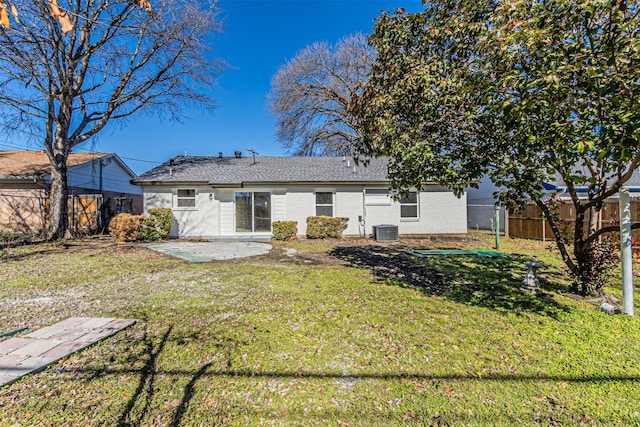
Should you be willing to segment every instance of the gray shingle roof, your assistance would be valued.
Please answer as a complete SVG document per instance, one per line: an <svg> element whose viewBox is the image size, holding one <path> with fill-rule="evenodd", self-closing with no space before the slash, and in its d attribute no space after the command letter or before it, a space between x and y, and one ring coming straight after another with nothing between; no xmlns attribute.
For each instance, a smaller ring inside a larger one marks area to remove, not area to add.
<svg viewBox="0 0 640 427"><path fill-rule="evenodd" d="M316 183L325 182L346 183L369 182L387 182L387 158L371 159L367 167L361 164L354 167L354 162L350 159L345 160L341 157L278 157L256 156L255 161L251 156L238 158L234 157L197 156L179 156L142 174L132 182L136 184L146 184L195 183L199 182L211 185L232 185L252 183Z"/></svg>
<svg viewBox="0 0 640 427"><path fill-rule="evenodd" d="M636 169L633 173L631 177L624 185L624 187L631 188L640 188L640 169ZM547 184L556 188L563 188L567 186L559 173L555 173L551 180L546 181ZM586 168L582 167L583 168L575 167L576 172L581 172L586 177L590 177L590 172ZM575 185L577 189L586 189L588 186L588 184ZM613 175L611 179L615 179Z"/></svg>

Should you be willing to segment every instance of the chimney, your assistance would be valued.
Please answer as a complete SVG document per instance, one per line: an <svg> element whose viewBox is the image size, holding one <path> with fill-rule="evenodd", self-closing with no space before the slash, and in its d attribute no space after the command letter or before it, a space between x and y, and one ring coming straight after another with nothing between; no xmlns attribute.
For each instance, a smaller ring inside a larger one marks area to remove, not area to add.
<svg viewBox="0 0 640 427"><path fill-rule="evenodd" d="M242 156L242 152L238 150L239 151L236 151L234 152L235 158L241 158Z"/></svg>

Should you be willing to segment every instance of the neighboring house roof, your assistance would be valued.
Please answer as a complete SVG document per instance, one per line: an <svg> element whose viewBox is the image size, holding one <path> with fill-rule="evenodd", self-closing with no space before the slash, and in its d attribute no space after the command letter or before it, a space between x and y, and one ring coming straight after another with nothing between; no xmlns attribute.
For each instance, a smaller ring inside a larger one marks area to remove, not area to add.
<svg viewBox="0 0 640 427"><path fill-rule="evenodd" d="M50 174L50 164L49 159L44 150L35 151L18 150L14 151L0 151L0 178L30 178L41 177ZM67 162L67 166L71 167L110 155L110 153L70 153Z"/></svg>
<svg viewBox="0 0 640 427"><path fill-rule="evenodd" d="M159 166L144 173L131 182L140 185L148 185L152 184L163 185L179 183L201 183L213 186L234 186L261 183L364 183L388 183L386 158L372 158L366 168L363 164L355 165L353 160L340 157L270 157L264 156L250 157L178 156Z"/></svg>
<svg viewBox="0 0 640 427"><path fill-rule="evenodd" d="M50 164L49 159L44 150L14 150L12 151L0 151L0 179L29 179L40 178L45 179L49 177L50 173ZM102 159L113 158L133 179L136 175L115 153L69 153L67 160L67 167L70 169L98 159Z"/></svg>
<svg viewBox="0 0 640 427"><path fill-rule="evenodd" d="M566 191L567 187L560 174L556 173L553 177L554 178L542 183L545 190L559 192ZM629 180L625 182L624 187L629 189L632 192L640 192L640 170L636 169ZM576 192L580 193L588 191L588 184L576 184ZM583 168L582 173L585 177L589 177L590 175L589 171ZM577 172L581 170L576 168Z"/></svg>

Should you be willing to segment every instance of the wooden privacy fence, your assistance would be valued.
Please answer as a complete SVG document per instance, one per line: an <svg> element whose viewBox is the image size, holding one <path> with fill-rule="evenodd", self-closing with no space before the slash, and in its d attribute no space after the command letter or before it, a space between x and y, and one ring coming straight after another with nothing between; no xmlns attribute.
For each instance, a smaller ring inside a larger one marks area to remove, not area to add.
<svg viewBox="0 0 640 427"><path fill-rule="evenodd" d="M534 204L524 206L522 210L517 212L509 212L509 220L508 224L509 236L514 237L543 240L554 240L555 238L552 230L548 223L544 218L539 208ZM563 204L559 204L559 209L560 227L563 233L571 242L575 226L576 218L574 205L569 202ZM599 227L605 227L619 222L619 203L618 199L608 199L604 203L600 212ZM631 219L632 223L640 221L640 198L631 199ZM632 230L634 241L640 242L640 230ZM589 219L587 215L583 224L584 229L588 230Z"/></svg>
<svg viewBox="0 0 640 427"><path fill-rule="evenodd" d="M103 203L103 195L99 194L92 194L88 195L70 195L68 198L68 215L69 229L75 232L89 233L97 231L102 226L103 220L101 210ZM45 203L46 217L48 226L49 199Z"/></svg>
<svg viewBox="0 0 640 427"><path fill-rule="evenodd" d="M68 200L69 220L70 230L82 232L94 232L102 226L102 220L101 209L103 202L103 196L100 194L88 195L70 196Z"/></svg>

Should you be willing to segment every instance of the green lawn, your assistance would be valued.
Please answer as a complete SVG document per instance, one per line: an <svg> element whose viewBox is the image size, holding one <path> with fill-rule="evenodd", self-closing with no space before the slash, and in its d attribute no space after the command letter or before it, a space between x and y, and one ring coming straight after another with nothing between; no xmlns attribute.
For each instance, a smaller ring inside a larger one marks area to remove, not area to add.
<svg viewBox="0 0 640 427"><path fill-rule="evenodd" d="M406 246L357 241L276 243L270 255L229 262L191 264L133 245L118 246L105 238L61 244L17 247L0 252L0 332L45 326L70 316L112 316L141 319L134 327L0 390L0 425L250 426L255 425L336 426L441 425L640 425L640 321L628 316L610 316L599 312L597 304L571 297L566 290L568 280L557 254L550 243L502 239L502 251L514 255L508 258L410 258L405 253ZM476 234L462 241L442 239L404 242L426 248L491 248L492 237ZM523 261L536 258L546 264L541 272L542 298L518 291L525 272ZM619 286L607 290L620 299Z"/></svg>

